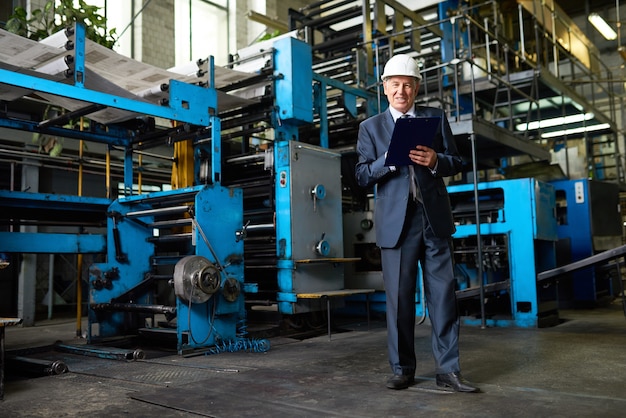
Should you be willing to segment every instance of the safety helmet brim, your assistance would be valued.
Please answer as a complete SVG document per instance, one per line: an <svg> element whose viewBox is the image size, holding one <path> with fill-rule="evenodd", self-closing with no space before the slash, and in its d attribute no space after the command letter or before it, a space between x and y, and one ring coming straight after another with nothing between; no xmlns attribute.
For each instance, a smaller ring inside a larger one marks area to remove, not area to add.
<svg viewBox="0 0 626 418"><path fill-rule="evenodd" d="M389 78L395 76L407 76L416 78L420 82L422 79L417 63L414 58L406 54L398 54L390 58L385 65L381 78L384 82Z"/></svg>

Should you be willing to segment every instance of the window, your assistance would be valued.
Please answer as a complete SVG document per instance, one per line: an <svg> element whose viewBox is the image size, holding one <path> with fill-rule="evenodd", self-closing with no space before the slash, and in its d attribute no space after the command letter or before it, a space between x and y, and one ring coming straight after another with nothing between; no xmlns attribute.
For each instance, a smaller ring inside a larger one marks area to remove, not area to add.
<svg viewBox="0 0 626 418"><path fill-rule="evenodd" d="M128 57L132 57L132 27L130 26L132 22L132 2L121 1L117 0L86 0L89 5L100 7L99 13L107 19L107 30L115 28L116 32L115 36L117 41L113 49L117 52Z"/></svg>
<svg viewBox="0 0 626 418"><path fill-rule="evenodd" d="M179 65L214 55L216 65L225 65L228 61L228 55L230 51L229 32L229 0L174 0L175 25L174 34L174 39L176 51L175 64ZM118 40L114 48L116 52L135 59L141 60L141 37L142 11L152 5L150 0L135 0L131 1L109 0L88 0L89 4L103 8L99 12L106 17L109 28L116 28L116 36Z"/></svg>
<svg viewBox="0 0 626 418"><path fill-rule="evenodd" d="M175 21L176 65L180 65L188 62L206 58L210 55L214 56L216 65L224 65L228 62L229 46L229 25L228 0L205 1L201 0L175 0Z"/></svg>

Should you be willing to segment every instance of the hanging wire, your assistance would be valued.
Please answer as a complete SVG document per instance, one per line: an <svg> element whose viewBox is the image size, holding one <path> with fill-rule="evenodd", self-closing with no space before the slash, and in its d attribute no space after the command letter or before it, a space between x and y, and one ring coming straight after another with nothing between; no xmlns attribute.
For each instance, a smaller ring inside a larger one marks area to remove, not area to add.
<svg viewBox="0 0 626 418"><path fill-rule="evenodd" d="M194 210L190 206L189 213L191 217L191 220L195 228L197 229L206 245L213 256L215 260L215 264L217 265L218 269L223 276L225 274L224 267L220 262L219 258L216 253L204 232L204 231L196 219Z"/></svg>

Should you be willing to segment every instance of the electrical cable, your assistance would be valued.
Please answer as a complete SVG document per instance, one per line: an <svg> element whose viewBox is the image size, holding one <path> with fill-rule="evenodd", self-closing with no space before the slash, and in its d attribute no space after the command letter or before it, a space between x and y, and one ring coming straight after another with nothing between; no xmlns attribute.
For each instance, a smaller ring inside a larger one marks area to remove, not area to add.
<svg viewBox="0 0 626 418"><path fill-rule="evenodd" d="M222 341L221 343L217 344L206 352L205 355L209 355L218 354L224 352L232 352L230 353L241 351L259 353L268 352L271 346L269 340L265 339L240 339L236 340Z"/></svg>
<svg viewBox="0 0 626 418"><path fill-rule="evenodd" d="M216 304L213 302L213 309L209 323L209 331L206 337L202 342L198 342L193 335L191 323L192 297L195 285L193 281L189 297L188 298L188 316L187 323L189 331L189 336L193 343L197 345L202 345L208 341L214 330L215 330L213 326L214 322L216 308Z"/></svg>
<svg viewBox="0 0 626 418"><path fill-rule="evenodd" d="M219 346L216 338L215 348L208 354L213 354L225 351L231 352L244 350L254 352L264 352L269 350L269 340L251 340L243 338L233 341L224 341ZM189 208L189 212L193 225L197 229L206 245L213 256L218 269L225 280L225 270L202 228L197 221L194 215L193 209ZM205 339L200 344L206 342L214 330L213 326L215 315L216 304L213 302L213 311L211 316L209 333ZM242 326L242 320L239 321L237 329L237 337L242 336L247 334L247 329L244 318ZM191 305L191 297L189 297L188 322L190 325ZM190 339L195 343L198 344L194 337L190 326L189 326ZM193 286L196 284L192 284L192 295L193 293Z"/></svg>
<svg viewBox="0 0 626 418"><path fill-rule="evenodd" d="M217 255L212 246L208 240L203 230L200 226L196 219L192 208L190 206L189 211L190 216L191 214L191 219L193 224L199 232L208 248L213 256L220 272L224 275L224 268L221 264Z"/></svg>

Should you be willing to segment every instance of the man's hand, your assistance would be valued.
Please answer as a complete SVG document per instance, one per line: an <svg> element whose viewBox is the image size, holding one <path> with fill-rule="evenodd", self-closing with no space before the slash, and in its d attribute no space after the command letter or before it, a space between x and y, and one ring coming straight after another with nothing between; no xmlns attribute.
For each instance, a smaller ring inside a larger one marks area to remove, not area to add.
<svg viewBox="0 0 626 418"><path fill-rule="evenodd" d="M416 148L410 151L409 158L416 164L420 165L425 166L432 170L436 166L437 160L437 153L433 149L426 146L421 145L417 145Z"/></svg>

